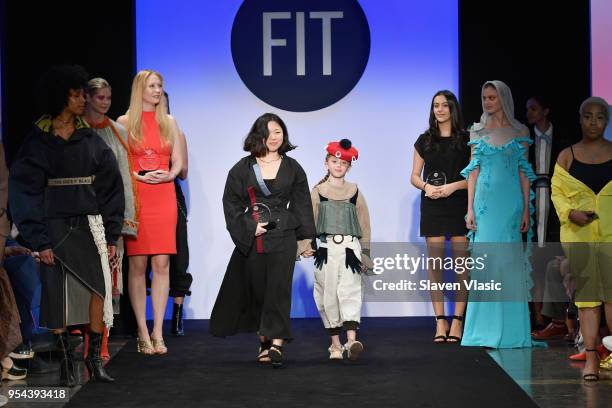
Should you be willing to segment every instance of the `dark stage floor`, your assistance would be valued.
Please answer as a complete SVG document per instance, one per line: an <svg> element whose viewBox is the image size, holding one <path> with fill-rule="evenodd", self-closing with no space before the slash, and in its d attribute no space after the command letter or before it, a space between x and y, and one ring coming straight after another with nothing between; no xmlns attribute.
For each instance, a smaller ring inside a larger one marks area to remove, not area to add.
<svg viewBox="0 0 612 408"><path fill-rule="evenodd" d="M319 319L293 319L294 341L285 348L287 360L283 368L276 369L256 363L257 340L254 335L241 335L225 339L215 338L207 334L208 321L188 321L186 327L187 336L183 338L166 337L170 353L165 356L148 357L136 353L135 340L113 340L111 351L114 355L107 368L118 381L113 385L90 383L75 388L69 407L136 407L145 406L184 407L188 406L217 407L387 407L608 407L612 398L612 380L608 377L596 384L583 384L580 374L581 364L572 366L567 357L573 350L560 342L547 349L494 350L489 352L480 348L467 348L448 344L434 345L431 341L433 327L432 318L368 318L363 321L360 336L365 345L365 352L357 362L329 362L327 353L328 339ZM5 396L9 388L57 384L57 374L31 377L26 382L4 382L0 391ZM18 404L10 402L7 407L46 407L63 405L38 403Z"/></svg>

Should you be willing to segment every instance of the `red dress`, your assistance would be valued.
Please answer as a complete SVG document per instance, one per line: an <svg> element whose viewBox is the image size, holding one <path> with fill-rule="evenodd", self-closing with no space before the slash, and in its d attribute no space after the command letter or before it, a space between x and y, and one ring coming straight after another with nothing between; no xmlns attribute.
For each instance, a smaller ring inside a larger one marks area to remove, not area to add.
<svg viewBox="0 0 612 408"><path fill-rule="evenodd" d="M137 238L125 237L126 251L128 256L139 255L176 254L176 239L177 211L176 194L173 182L157 184L150 184L142 182L137 182L137 209L139 225ZM130 147L133 169L138 172L144 168L148 170L155 168L168 171L171 154L171 145L162 146L159 127L156 121L155 112L142 112L142 124L143 140L139 147L130 142Z"/></svg>

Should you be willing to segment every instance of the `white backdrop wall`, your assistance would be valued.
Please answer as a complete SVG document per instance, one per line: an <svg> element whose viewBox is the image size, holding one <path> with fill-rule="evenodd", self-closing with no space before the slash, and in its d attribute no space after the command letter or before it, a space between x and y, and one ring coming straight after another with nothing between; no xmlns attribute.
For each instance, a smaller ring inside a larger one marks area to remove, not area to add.
<svg viewBox="0 0 612 408"><path fill-rule="evenodd" d="M324 174L324 146L330 141L348 137L360 151L360 157L347 178L357 183L368 201L372 223L373 242L419 241L419 193L409 182L414 141L427 126L431 97L439 89L458 90L458 13L456 0L441 0L433 3L399 0L361 0L361 5L368 19L371 35L371 50L368 64L360 81L348 95L332 106L313 112L298 113L279 110L261 101L243 84L234 67L231 50L232 22L242 2L238 0L204 1L137 0L137 68L157 70L163 74L173 113L187 137L189 152L189 178L183 185L188 200L189 218L190 271L194 276L192 295L186 302L187 317L192 318L209 318L233 245L225 227L221 199L228 169L243 156L242 142L254 120L265 111L279 114L287 124L291 141L300 147L290 153L305 168L311 188ZM312 297L313 263L309 260L296 263L292 317L318 316ZM430 315L430 305L421 303L366 303L364 307L364 316Z"/></svg>

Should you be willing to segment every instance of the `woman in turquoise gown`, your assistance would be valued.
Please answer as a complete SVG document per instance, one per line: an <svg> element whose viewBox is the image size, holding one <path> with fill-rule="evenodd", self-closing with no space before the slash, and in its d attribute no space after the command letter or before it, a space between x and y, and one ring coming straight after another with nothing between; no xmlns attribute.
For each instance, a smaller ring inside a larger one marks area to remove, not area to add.
<svg viewBox="0 0 612 408"><path fill-rule="evenodd" d="M502 81L488 81L483 85L482 94L483 114L479 123L475 123L470 129L471 161L461 173L468 181L468 210L466 219L472 250L471 257L482 257L484 265L482 269L472 268L471 281L501 283L501 291L486 291L470 290L464 333L461 344L465 346L481 346L495 348L532 347L528 303L528 296L532 283L530 274L529 251L523 247L522 233L532 234L530 199L530 183L536 178L527 158L527 149L530 142L528 128L514 118L514 107L510 89Z"/></svg>

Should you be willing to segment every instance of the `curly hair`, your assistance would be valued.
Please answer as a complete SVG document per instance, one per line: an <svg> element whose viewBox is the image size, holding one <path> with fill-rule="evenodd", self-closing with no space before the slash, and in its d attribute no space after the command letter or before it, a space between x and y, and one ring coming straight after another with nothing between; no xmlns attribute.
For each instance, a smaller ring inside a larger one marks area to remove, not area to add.
<svg viewBox="0 0 612 408"><path fill-rule="evenodd" d="M266 142L269 135L268 124L270 122L276 122L281 128L283 132L283 142L277 152L282 155L291 150L295 149L297 146L292 145L289 140L289 137L286 125L278 115L271 113L265 113L258 118L252 126L250 131L245 140L243 150L249 152L256 157L262 157L266 155L267 151Z"/></svg>
<svg viewBox="0 0 612 408"><path fill-rule="evenodd" d="M52 117L58 116L67 106L70 90L87 90L88 74L86 70L80 65L54 65L41 77L38 88L38 97L41 113L48 114Z"/></svg>

